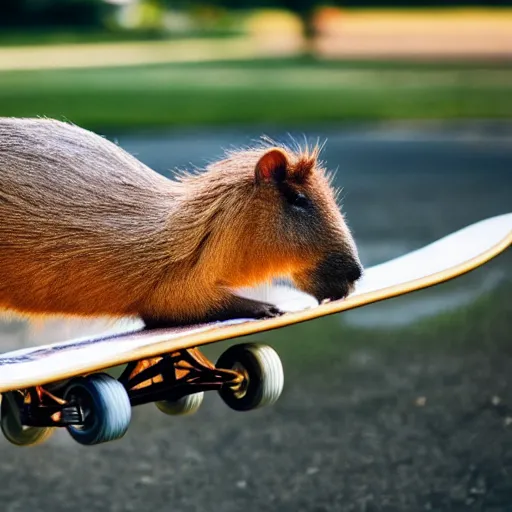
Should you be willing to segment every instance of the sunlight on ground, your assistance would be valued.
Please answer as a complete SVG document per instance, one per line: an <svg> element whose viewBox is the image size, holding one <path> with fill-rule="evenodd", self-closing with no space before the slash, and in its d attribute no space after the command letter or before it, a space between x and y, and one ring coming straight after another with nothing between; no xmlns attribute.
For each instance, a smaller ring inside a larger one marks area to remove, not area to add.
<svg viewBox="0 0 512 512"><path fill-rule="evenodd" d="M319 55L332 58L353 57L410 57L465 58L506 57L512 55L512 10L472 9L419 10L408 11L380 10L345 11L331 8L320 11L316 19L316 27L320 34L315 46Z"/></svg>
<svg viewBox="0 0 512 512"><path fill-rule="evenodd" d="M295 44L290 44L268 47L268 45L257 45L252 38L243 37L232 39L207 39L126 43L99 43L64 45L9 47L0 49L0 70L17 70L71 68L112 67L145 64L191 62L203 62L225 60L241 60L272 56L279 57L294 55L298 52Z"/></svg>

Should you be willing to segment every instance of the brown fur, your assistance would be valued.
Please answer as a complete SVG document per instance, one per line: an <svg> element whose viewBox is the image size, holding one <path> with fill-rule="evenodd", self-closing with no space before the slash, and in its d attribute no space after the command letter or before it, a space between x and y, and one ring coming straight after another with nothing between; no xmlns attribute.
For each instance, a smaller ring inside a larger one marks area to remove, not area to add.
<svg viewBox="0 0 512 512"><path fill-rule="evenodd" d="M108 140L78 127L52 120L0 118L0 308L32 315L53 314L114 317L140 315L149 324L161 322L178 323L236 316L271 316L279 312L267 305L234 296L231 289L265 282L277 277L292 277L299 287L321 299L343 297L361 273L355 245L336 203L330 184L318 161L318 147L310 151L267 144L227 154L224 160L211 164L203 173L181 175L175 182L161 176ZM283 194L305 193L313 206L309 214L286 203Z"/></svg>

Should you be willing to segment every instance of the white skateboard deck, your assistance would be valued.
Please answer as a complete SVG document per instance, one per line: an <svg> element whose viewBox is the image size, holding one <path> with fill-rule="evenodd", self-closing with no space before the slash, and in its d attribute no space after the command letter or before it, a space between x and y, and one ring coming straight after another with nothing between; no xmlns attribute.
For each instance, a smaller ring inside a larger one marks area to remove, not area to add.
<svg viewBox="0 0 512 512"><path fill-rule="evenodd" d="M256 297L276 304L289 313L277 318L258 320L239 319L185 327L145 331L138 327L93 338L85 338L6 353L0 356L0 392L18 389L23 389L105 369L132 361L158 356L162 354L277 328L348 310L438 284L447 281L477 268L507 249L512 243L512 214L505 214L476 223L417 250L376 266L366 269L354 292L345 299L319 305L311 296L280 286L274 286L251 290L240 290L241 295Z"/></svg>

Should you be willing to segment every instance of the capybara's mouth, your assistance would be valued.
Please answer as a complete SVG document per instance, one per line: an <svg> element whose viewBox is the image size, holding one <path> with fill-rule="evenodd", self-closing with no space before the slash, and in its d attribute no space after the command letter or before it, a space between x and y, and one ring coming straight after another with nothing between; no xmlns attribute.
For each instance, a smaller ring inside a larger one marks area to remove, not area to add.
<svg viewBox="0 0 512 512"><path fill-rule="evenodd" d="M345 299L349 295L355 290L356 283L360 278L363 272L363 268L357 259L343 254L332 254L326 258L313 270L302 274L296 275L294 279L299 288L311 295L320 303Z"/></svg>
<svg viewBox="0 0 512 512"><path fill-rule="evenodd" d="M343 272L342 276L330 275L324 275L322 280L318 283L315 291L313 294L318 301L322 303L328 301L333 301L345 299L355 290L356 284L362 275L363 269L359 263L354 262L350 267Z"/></svg>
<svg viewBox="0 0 512 512"><path fill-rule="evenodd" d="M337 286L336 289L330 291L324 290L321 292L314 294L319 303L325 303L340 300L346 299L349 295L353 293L355 289L356 284L355 280L351 282L347 281L342 284Z"/></svg>
<svg viewBox="0 0 512 512"><path fill-rule="evenodd" d="M317 296L316 298L320 304L325 304L327 303L346 299L350 293L347 290L347 293L343 294L335 294L325 297L324 295L323 298Z"/></svg>

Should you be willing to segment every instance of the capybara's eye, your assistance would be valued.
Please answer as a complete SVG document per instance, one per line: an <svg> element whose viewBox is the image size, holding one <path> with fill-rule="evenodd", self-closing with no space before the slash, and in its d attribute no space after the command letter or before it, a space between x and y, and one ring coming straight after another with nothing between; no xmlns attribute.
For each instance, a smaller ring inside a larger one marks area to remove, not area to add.
<svg viewBox="0 0 512 512"><path fill-rule="evenodd" d="M309 199L306 195L302 193L297 191L286 183L282 183L279 188L286 201L289 205L303 209L306 209L312 205Z"/></svg>
<svg viewBox="0 0 512 512"><path fill-rule="evenodd" d="M306 208L308 207L310 203L308 197L301 193L296 193L291 201L293 205L302 208Z"/></svg>

